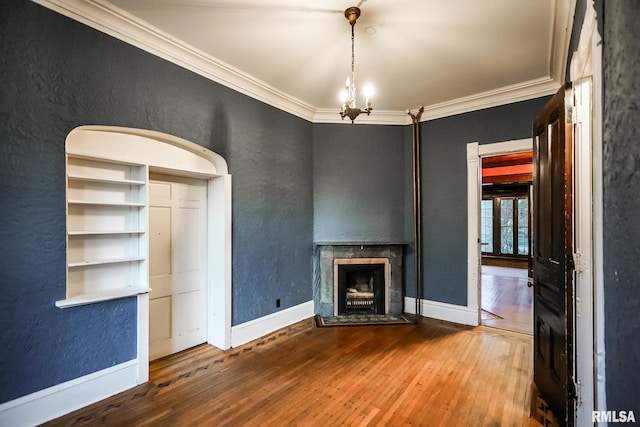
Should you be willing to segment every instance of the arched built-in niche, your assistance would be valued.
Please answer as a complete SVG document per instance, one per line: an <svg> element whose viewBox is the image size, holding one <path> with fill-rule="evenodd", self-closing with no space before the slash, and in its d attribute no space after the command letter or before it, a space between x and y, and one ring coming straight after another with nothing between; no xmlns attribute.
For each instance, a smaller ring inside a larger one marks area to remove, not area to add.
<svg viewBox="0 0 640 427"><path fill-rule="evenodd" d="M100 260L78 259L76 253L67 252L67 294L65 299L55 302L58 307L64 308L137 295L138 316L137 325L138 369L138 383L148 380L149 293L147 220L148 212L147 184L150 171L173 175L207 179L207 249L208 253L207 284L207 315L208 343L223 349L230 348L231 339L231 180L225 160L219 155L190 141L155 131L107 126L81 126L71 131L66 140L67 172L67 239L74 239L93 234L125 234L135 241L136 253L104 260L104 250ZM102 264L127 266L123 274L135 278L134 283L104 286L105 280L87 284L82 283L85 273L73 279L75 269L83 270L97 264L100 269ZM93 209L99 213L102 206L108 209L130 209L135 225L113 226L107 221L96 226L72 215L81 216L84 209ZM99 190L101 186L121 186L127 189L104 197Z"/></svg>

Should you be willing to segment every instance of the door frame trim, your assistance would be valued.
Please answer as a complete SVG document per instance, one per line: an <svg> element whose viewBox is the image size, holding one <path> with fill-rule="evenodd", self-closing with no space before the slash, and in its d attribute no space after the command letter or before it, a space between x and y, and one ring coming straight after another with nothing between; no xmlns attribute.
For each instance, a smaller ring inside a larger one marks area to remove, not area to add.
<svg viewBox="0 0 640 427"><path fill-rule="evenodd" d="M579 383L579 394L580 400L576 412L578 425L582 419L590 423L592 411L607 411L606 396L604 307L603 250L603 180L602 163L603 153L602 130L602 40L598 30L596 9L591 1L587 5L577 48L570 61L570 77L575 91L580 90L579 97L585 100L586 105L577 105L577 136L574 140L575 154L580 164L576 169L575 193L584 196L574 215L583 214L576 230L576 252L580 253L580 267L584 272L576 275L576 289L584 294L581 303L584 307L576 321L576 351L583 353L590 351L593 357L577 358L576 376ZM577 246L578 240L582 240L582 246ZM582 143L577 145L578 137Z"/></svg>
<svg viewBox="0 0 640 427"><path fill-rule="evenodd" d="M483 157L532 151L532 140L528 138L481 145L477 142L467 143L467 171L468 219L467 246L468 250L467 259L467 308L477 313L476 326L481 324L481 255L480 232L480 205L482 198L482 175L481 158Z"/></svg>

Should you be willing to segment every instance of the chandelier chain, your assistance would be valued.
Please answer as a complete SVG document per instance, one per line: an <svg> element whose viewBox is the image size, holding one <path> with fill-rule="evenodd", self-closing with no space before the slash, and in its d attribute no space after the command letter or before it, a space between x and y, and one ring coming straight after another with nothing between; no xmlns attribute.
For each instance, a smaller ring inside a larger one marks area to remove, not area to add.
<svg viewBox="0 0 640 427"><path fill-rule="evenodd" d="M353 86L355 86L355 48L354 25L351 26L351 30L352 53L351 57L352 61L351 67L352 81Z"/></svg>

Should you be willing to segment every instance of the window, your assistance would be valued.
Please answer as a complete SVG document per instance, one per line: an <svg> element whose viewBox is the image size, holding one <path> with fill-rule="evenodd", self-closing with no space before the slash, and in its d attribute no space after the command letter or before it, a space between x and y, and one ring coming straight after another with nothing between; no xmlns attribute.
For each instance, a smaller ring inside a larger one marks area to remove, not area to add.
<svg viewBox="0 0 640 427"><path fill-rule="evenodd" d="M513 254L513 204L513 198L502 198L498 199L500 206L500 254L506 254L510 255Z"/></svg>
<svg viewBox="0 0 640 427"><path fill-rule="evenodd" d="M493 200L481 200L481 243L483 252L493 252Z"/></svg>
<svg viewBox="0 0 640 427"><path fill-rule="evenodd" d="M529 253L529 199L527 186L508 187L504 186L495 186L495 188L485 188L481 205L481 219L480 230L482 254L502 257L528 257Z"/></svg>
<svg viewBox="0 0 640 427"><path fill-rule="evenodd" d="M517 213L517 247L518 255L529 255L529 229L528 225L529 219L529 202L528 198L518 198Z"/></svg>

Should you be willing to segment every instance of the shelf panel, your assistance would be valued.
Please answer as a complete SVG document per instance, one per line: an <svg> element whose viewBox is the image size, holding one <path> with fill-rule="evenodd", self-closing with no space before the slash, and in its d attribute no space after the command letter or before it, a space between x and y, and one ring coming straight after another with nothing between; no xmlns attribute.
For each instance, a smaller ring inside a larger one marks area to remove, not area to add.
<svg viewBox="0 0 640 427"><path fill-rule="evenodd" d="M123 287L89 293L79 295L62 300L56 301L55 305L60 308L66 308L84 305L128 297L148 293L152 290L148 287L140 286L126 286L128 287Z"/></svg>
<svg viewBox="0 0 640 427"><path fill-rule="evenodd" d="M114 164L131 166L140 167L144 166L144 164L132 162L127 161L110 157L98 156L94 156L83 153L79 153L71 151L66 151L67 157L72 158L90 160L99 162L104 163L109 163Z"/></svg>
<svg viewBox="0 0 640 427"><path fill-rule="evenodd" d="M66 203L73 205L82 205L103 206L126 207L144 207L146 203L134 202L106 202L94 200L89 200L69 199Z"/></svg>
<svg viewBox="0 0 640 427"><path fill-rule="evenodd" d="M121 185L132 185L141 186L146 184L146 182L141 180L121 179L116 179L98 178L90 176L78 175L72 174L68 174L68 179L71 180L87 182L101 183Z"/></svg>
<svg viewBox="0 0 640 427"><path fill-rule="evenodd" d="M88 266L109 264L120 263L133 262L142 261L146 259L143 257L127 257L125 258L119 258L96 260L88 260L68 263L68 267L71 268L85 267Z"/></svg>
<svg viewBox="0 0 640 427"><path fill-rule="evenodd" d="M121 235L132 234L144 234L146 230L139 229L135 230L101 230L103 231L97 230L79 230L69 231L66 233L70 236L89 236L94 235L98 236L103 235L118 235L123 234Z"/></svg>

